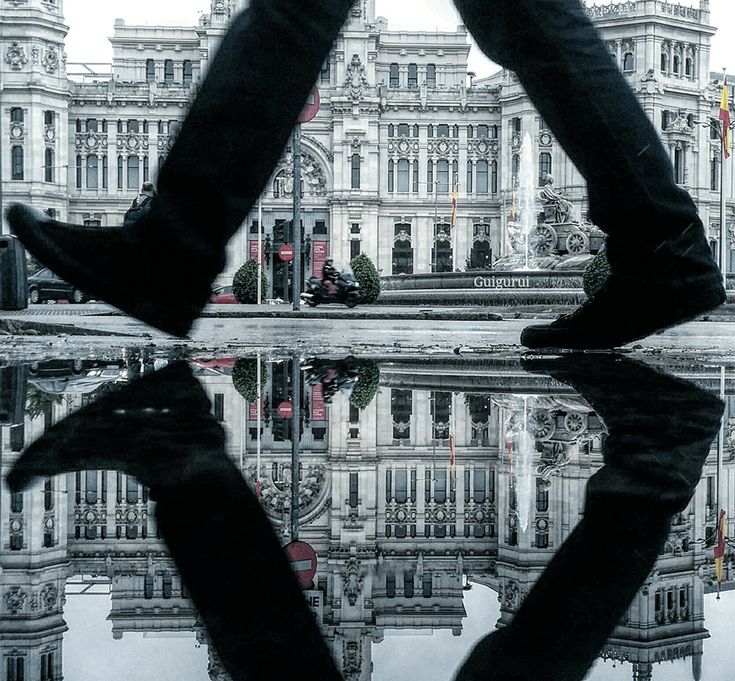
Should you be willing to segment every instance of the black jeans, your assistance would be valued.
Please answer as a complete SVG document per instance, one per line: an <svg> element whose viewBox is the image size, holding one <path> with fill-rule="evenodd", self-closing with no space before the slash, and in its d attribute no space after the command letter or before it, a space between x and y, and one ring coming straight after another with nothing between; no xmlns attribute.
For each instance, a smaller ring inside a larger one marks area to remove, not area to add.
<svg viewBox="0 0 735 681"><path fill-rule="evenodd" d="M515 71L530 98L588 184L591 219L610 235L608 250L614 272L632 277L679 279L684 283L720 282L693 200L674 182L672 164L647 117L578 0L454 0L464 20L483 51L500 64ZM224 244L240 226L267 183L287 143L295 121L353 4L351 0L253 0L248 10L235 19L218 52L159 179L161 212L176 224L176 248L218 273L224 265ZM156 227L143 225L140 232L153 239ZM161 246L172 249L171 234L162 234Z"/></svg>

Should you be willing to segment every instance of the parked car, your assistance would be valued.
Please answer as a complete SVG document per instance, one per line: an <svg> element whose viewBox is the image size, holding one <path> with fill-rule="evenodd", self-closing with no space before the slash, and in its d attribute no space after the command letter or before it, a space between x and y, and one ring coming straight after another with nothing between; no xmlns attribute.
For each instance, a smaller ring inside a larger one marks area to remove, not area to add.
<svg viewBox="0 0 735 681"><path fill-rule="evenodd" d="M210 301L212 304L237 304L237 301L234 295L232 286L220 286L214 288Z"/></svg>
<svg viewBox="0 0 735 681"><path fill-rule="evenodd" d="M28 278L28 296L30 303L34 304L43 302L49 300L66 300L78 304L85 303L88 299L85 293L79 289L66 282L48 269L49 268L45 268Z"/></svg>

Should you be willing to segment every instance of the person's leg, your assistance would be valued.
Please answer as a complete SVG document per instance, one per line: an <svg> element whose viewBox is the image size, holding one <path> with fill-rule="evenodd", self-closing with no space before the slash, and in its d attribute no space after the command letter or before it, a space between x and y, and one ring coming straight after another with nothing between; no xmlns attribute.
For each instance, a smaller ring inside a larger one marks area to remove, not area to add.
<svg viewBox="0 0 735 681"><path fill-rule="evenodd" d="M608 295L607 305L614 307L616 298L647 289L658 295L657 287L681 289L685 295L696 299L657 320L655 313L647 322L655 326L633 325L620 333L643 335L723 302L724 292L695 205L687 192L675 183L672 164L653 127L578 0L454 0L464 20L483 51L493 60L514 71L534 104L569 157L587 181L591 219L608 234L608 256L614 276L612 296ZM588 321L583 315L573 333L582 332ZM618 345L616 334L611 334L611 345ZM557 340L570 341L562 332ZM581 338L582 347L590 339Z"/></svg>
<svg viewBox="0 0 735 681"><path fill-rule="evenodd" d="M30 252L65 279L153 325L177 335L185 335L210 295L211 283L225 265L225 244L240 226L267 183L287 143L289 135L352 4L351 0L253 0L248 10L234 20L211 63L210 68L159 177L159 195L156 208L130 227L94 231L49 220L19 205L10 208L8 222Z"/></svg>

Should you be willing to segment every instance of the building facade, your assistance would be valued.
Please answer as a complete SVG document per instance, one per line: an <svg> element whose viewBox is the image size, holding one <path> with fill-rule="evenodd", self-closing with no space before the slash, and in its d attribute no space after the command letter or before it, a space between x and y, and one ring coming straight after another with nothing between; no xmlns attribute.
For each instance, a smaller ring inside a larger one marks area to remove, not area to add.
<svg viewBox="0 0 735 681"><path fill-rule="evenodd" d="M304 126L302 168L304 271L316 273L329 254L343 267L360 251L370 256L384 275L486 268L508 251L506 232L523 134L531 133L540 177L550 171L583 217L585 213L585 183L539 116L513 74L505 69L480 81L468 72L469 37L463 25L450 32L391 31L385 18L375 16L374 0L357 2L318 79L322 105L318 117ZM246 0L215 0L196 26L137 26L116 20L112 35L113 65L66 65L63 0L1 0L4 23L0 60L3 204L21 200L65 220L94 227L117 225L144 180L154 179L232 15L246 6ZM710 71L711 24L708 0L690 8L663 0L635 0L587 8L670 153L677 180L697 201L714 251L719 250L719 141L706 124L717 117L721 85ZM288 298L290 264L279 257L278 246L292 241L293 155L288 147L262 197L264 253L272 297ZM257 214L254 210L230 245L228 266L220 281L227 284L243 261L257 257ZM457 228L450 229L453 190L457 187ZM735 179L731 171L726 189L732 216Z"/></svg>

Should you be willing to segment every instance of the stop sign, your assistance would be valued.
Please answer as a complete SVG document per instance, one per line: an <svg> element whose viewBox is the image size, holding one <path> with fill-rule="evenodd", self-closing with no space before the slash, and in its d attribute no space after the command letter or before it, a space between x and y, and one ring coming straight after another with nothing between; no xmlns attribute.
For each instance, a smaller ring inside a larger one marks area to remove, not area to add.
<svg viewBox="0 0 735 681"><path fill-rule="evenodd" d="M291 418L293 415L293 404L289 401L284 401L279 404L277 410L278 416L282 418Z"/></svg>
<svg viewBox="0 0 735 681"><path fill-rule="evenodd" d="M298 118L298 122L302 124L309 122L314 119L318 112L320 107L320 94L318 88L315 86L310 94L306 104Z"/></svg>
<svg viewBox="0 0 735 681"><path fill-rule="evenodd" d="M292 569L296 575L300 587L304 590L309 589L313 582L317 567L317 556L315 550L307 543L300 541L294 541L285 546L285 551L289 559Z"/></svg>
<svg viewBox="0 0 735 681"><path fill-rule="evenodd" d="M292 245L287 244L279 247L278 251L278 255L281 261L285 262L289 262L293 260L294 256L294 249Z"/></svg>

